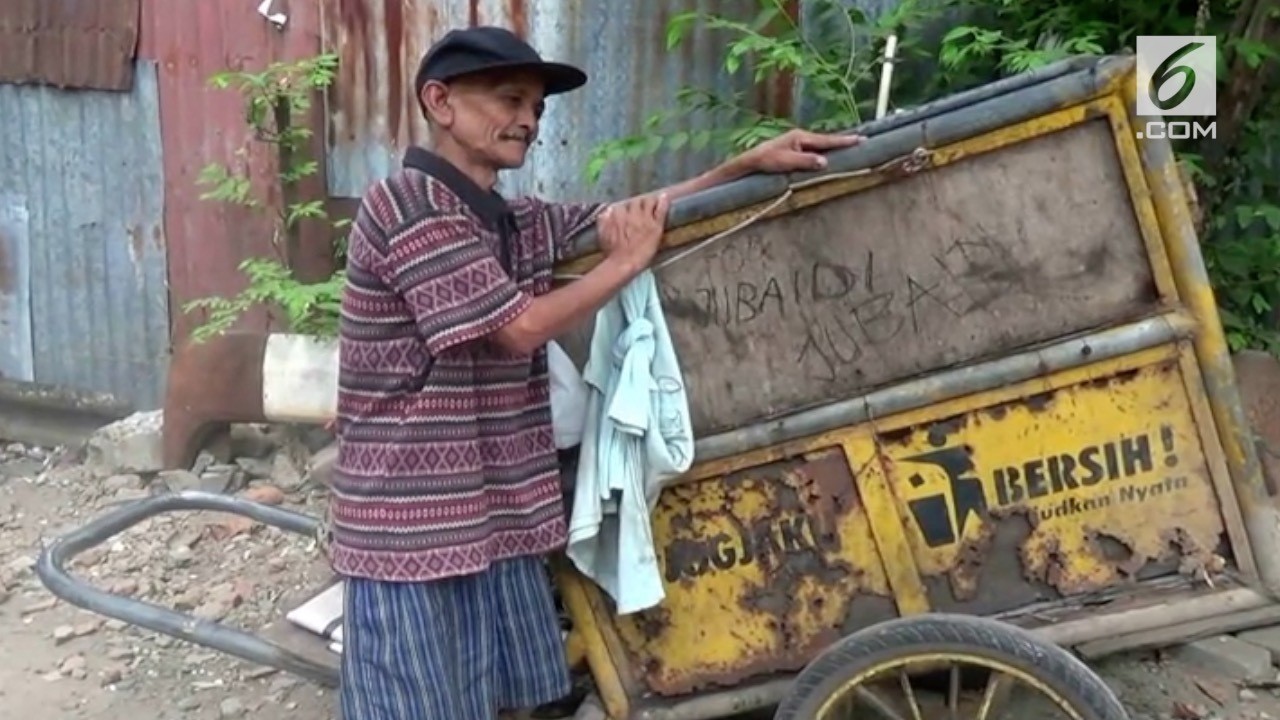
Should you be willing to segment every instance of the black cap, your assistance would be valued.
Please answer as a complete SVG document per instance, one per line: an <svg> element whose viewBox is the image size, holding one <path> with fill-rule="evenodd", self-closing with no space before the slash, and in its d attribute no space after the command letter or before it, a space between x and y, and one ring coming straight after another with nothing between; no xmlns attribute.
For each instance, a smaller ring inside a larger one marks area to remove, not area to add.
<svg viewBox="0 0 1280 720"><path fill-rule="evenodd" d="M429 80L446 82L460 76L482 71L499 69L532 70L543 77L547 96L577 89L586 83L587 77L583 71L570 65L544 61L533 48L512 32L501 27L482 26L450 31L430 48L420 62L414 82L415 97L420 97L422 89Z"/></svg>

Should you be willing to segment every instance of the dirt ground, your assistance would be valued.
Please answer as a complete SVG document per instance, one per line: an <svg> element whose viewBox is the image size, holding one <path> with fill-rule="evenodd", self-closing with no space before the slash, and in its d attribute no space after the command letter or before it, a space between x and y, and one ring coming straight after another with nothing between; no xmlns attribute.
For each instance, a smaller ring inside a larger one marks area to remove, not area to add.
<svg viewBox="0 0 1280 720"><path fill-rule="evenodd" d="M200 473L120 473L102 477L57 451L0 442L0 673L0 716L11 718L125 720L204 720L250 716L264 720L335 717L333 694L301 680L90 614L55 600L40 584L32 568L43 543L118 503L171 487L217 487L313 513L320 512L324 493L307 480L303 462L264 446L225 464L208 466ZM142 525L84 556L74 571L97 586L251 629L279 617L280 608L295 607L326 573L320 553L311 541L225 517L196 514L167 516ZM1165 654L1118 655L1095 667L1128 707L1133 720L1280 719L1280 691L1244 687L1232 679L1183 665Z"/></svg>
<svg viewBox="0 0 1280 720"><path fill-rule="evenodd" d="M32 568L43 543L120 502L146 495L150 491L138 475L123 473L99 480L72 467L51 470L48 450L0 445L0 599L0 705L11 718L131 720L182 718L199 719L250 716L262 718L332 718L332 694L293 677L249 665L188 644L93 615L56 600L42 587ZM230 517L202 513L164 516L144 523L82 556L72 571L101 588L248 628L260 627L275 616L277 607L291 607L325 576L317 550L305 540ZM305 508L319 501L304 487L288 493L273 485L257 484L252 493L277 495L284 505ZM195 481L191 476L178 476L172 482Z"/></svg>

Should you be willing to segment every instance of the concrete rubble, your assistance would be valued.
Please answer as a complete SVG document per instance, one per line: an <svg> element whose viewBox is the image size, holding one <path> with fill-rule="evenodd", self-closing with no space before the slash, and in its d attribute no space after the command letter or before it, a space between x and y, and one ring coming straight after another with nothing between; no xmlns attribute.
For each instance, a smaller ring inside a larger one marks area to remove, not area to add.
<svg viewBox="0 0 1280 720"><path fill-rule="evenodd" d="M1280 667L1280 627L1271 627L1242 632L1237 637L1241 640L1255 646L1263 649L1270 653L1272 663Z"/></svg>
<svg viewBox="0 0 1280 720"><path fill-rule="evenodd" d="M1179 659L1190 664L1247 681L1262 681L1274 679L1276 675L1270 651L1265 648L1230 635L1222 635L1192 642L1176 649Z"/></svg>

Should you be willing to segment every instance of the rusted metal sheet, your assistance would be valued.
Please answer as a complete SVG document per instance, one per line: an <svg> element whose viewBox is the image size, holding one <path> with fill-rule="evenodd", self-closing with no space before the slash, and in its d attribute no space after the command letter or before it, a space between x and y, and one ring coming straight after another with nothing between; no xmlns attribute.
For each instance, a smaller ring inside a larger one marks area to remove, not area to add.
<svg viewBox="0 0 1280 720"><path fill-rule="evenodd" d="M685 178L708 167L716 158L709 152L681 152L654 159L625 163L607 170L596 187L585 184L584 172L590 151L597 143L640 130L649 113L674 106L676 91L687 86L722 92L745 90L749 103L786 113L791 101L791 82L785 78L757 86L738 86L722 69L725 34L700 29L675 52L665 49L665 27L673 14L696 10L750 19L755 9L725 0L625 0L607 3L513 0L323 0L325 43L340 52L343 68L330 99L329 156L329 192L338 197L359 197L370 182L386 177L407 145L424 142L427 132L411 90L412 77L423 52L449 29L479 24L504 26L525 37L544 57L579 63L591 78L584 89L551 100L542 123L539 140L525 168L502 178L503 190L510 193L534 192L554 199L619 197Z"/></svg>
<svg viewBox="0 0 1280 720"><path fill-rule="evenodd" d="M164 197L155 63L138 61L129 93L75 92L43 86L0 85L0 221L0 282L9 286L9 299L18 303L0 311L0 351L0 373L18 372L16 378L88 393L105 394L127 405L145 409L160 407L168 354L168 293L162 216ZM0 305L7 293L0 286Z"/></svg>
<svg viewBox="0 0 1280 720"><path fill-rule="evenodd" d="M1135 318L1153 310L1157 302L1149 263L1106 120L1096 120L760 223L658 271L668 320L686 374L695 431L705 436L837 399L932 370L1001 355L1027 345ZM722 372L727 362L735 369L731 376Z"/></svg>
<svg viewBox="0 0 1280 720"><path fill-rule="evenodd" d="M304 58L319 53L319 12L313 3L290 2L285 30L278 30L256 12L257 2L173 2L169 0L145 0L140 54L158 61L165 165L165 234L168 239L173 341L181 342L202 319L181 311L183 303L210 295L230 296L245 286L238 265L247 257L275 257L267 215L201 199L204 189L195 184L202 167L215 162L250 171L260 197L278 198L270 147L251 141L240 97L231 90L213 90L207 82L214 73L230 69L260 70L272 61ZM241 324L245 329L265 329L269 324L266 313L254 309Z"/></svg>
<svg viewBox="0 0 1280 720"><path fill-rule="evenodd" d="M126 91L131 88L134 76L134 60L138 42L141 0L8 0L0 5L0 82L19 84L42 84L65 88Z"/></svg>
<svg viewBox="0 0 1280 720"><path fill-rule="evenodd" d="M1085 382L1015 398L882 435L882 458L908 527L908 536L935 609L984 614L1011 610L1036 602L1108 590L1136 580L1180 571L1194 577L1223 568L1226 538L1221 508L1205 459L1176 355L1134 370L1099 369Z"/></svg>
<svg viewBox="0 0 1280 720"><path fill-rule="evenodd" d="M885 573L873 542L869 520L844 453L837 447L665 491L653 515L654 538L665 579L666 598L659 608L617 618L617 628L646 687L655 692L669 695L734 684L752 676L802 668L818 651L843 634L895 615Z"/></svg>

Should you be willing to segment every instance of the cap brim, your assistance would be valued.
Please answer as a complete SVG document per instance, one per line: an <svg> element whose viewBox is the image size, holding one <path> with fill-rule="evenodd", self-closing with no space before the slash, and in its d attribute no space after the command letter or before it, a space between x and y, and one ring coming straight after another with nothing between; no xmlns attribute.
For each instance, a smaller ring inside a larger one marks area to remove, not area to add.
<svg viewBox="0 0 1280 720"><path fill-rule="evenodd" d="M546 81L545 95L552 95L572 91L584 86L588 79L586 73L578 68L570 65L552 62L542 62L533 68L541 73Z"/></svg>
<svg viewBox="0 0 1280 720"><path fill-rule="evenodd" d="M585 72L576 67L567 64L543 61L545 62L522 62L496 63L454 75L448 79L475 74L506 70L512 71L527 70L537 74L544 79L544 94L548 96L568 92L579 88L586 84L588 77Z"/></svg>

